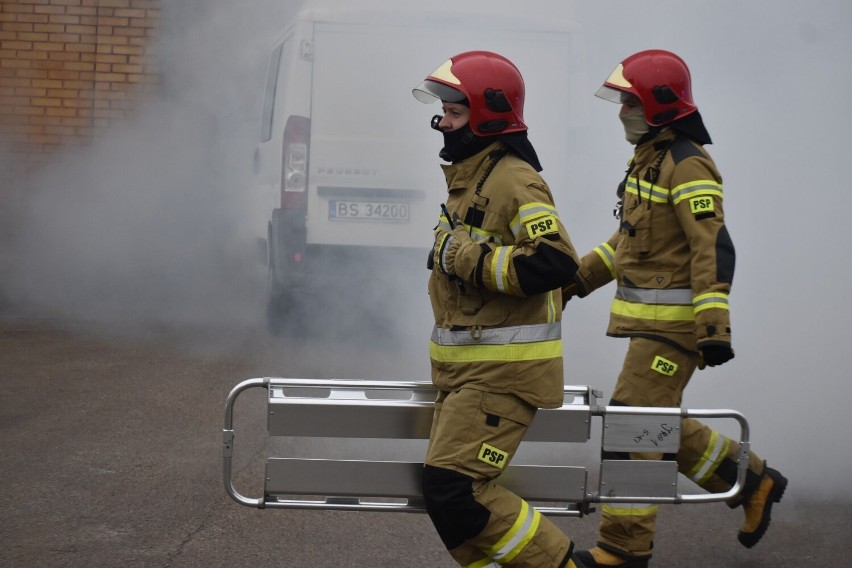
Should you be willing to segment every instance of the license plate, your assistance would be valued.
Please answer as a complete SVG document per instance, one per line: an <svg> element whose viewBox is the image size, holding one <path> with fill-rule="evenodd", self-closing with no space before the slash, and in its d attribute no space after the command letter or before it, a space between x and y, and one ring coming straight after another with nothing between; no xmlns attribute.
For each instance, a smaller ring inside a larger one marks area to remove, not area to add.
<svg viewBox="0 0 852 568"><path fill-rule="evenodd" d="M331 200L329 204L329 220L335 221L350 220L405 222L409 221L409 204L402 202L376 202Z"/></svg>

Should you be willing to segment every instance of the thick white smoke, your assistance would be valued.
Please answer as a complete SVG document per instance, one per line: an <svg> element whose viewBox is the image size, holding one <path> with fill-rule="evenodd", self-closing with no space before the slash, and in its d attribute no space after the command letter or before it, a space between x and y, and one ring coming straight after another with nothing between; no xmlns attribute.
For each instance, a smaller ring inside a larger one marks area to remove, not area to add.
<svg viewBox="0 0 852 568"><path fill-rule="evenodd" d="M690 407L731 407L742 411L751 419L753 448L816 497L848 497L844 473L852 463L852 454L833 440L851 427L847 405L852 393L841 355L852 339L842 293L850 258L841 240L845 214L852 204L844 179L845 139L852 130L852 111L843 98L851 91L852 5L842 0L805 4L791 0L721 1L693 5L671 0L650 3L544 2L476 2L483 12L518 10L528 16L570 19L578 25L584 41L569 64L582 72L564 99L583 116L576 124L558 124L548 119L552 111L539 103L553 68L522 67L528 86L527 120L563 218L581 254L606 239L616 226L611 214L617 184L630 153L617 118L617 107L592 96L599 84L626 55L647 48L666 48L680 54L692 68L694 95L715 144L709 147L724 177L726 214L739 259L731 302L736 357L729 365L695 374L684 403ZM266 212L246 184L257 134L266 60L273 39L296 10L297 2L172 2L164 12L162 92L132 121L89 149L66 152L16 194L25 203L15 206L15 250L1 257L7 269L2 285L6 302L38 314L118 325L187 325L249 330L262 326L264 267L255 260L254 239L265 232ZM610 393L627 344L604 336L612 289L603 289L587 299L569 302L564 322L567 383L588 384ZM410 353L417 374L424 371L428 323L425 291L410 296L410 333L422 333L421 353ZM544 141L556 136L569 137L574 152L567 172ZM349 368L342 359L329 358L332 371L316 361L310 369L325 375ZM364 379L371 371L354 347L347 353ZM442 18L453 18L453 2L429 4ZM410 112L423 114L423 137L434 136L425 125L430 112L412 100ZM389 97L411 98L410 92L377 91L376 105ZM411 87L432 69L411 69ZM259 349L280 350L279 343L262 340ZM435 43L442 40L436 17L431 24ZM372 5L394 9L399 3L370 0ZM425 247L432 227L423 227ZM389 278L405 278L388 267ZM409 317L402 305L399 320Z"/></svg>

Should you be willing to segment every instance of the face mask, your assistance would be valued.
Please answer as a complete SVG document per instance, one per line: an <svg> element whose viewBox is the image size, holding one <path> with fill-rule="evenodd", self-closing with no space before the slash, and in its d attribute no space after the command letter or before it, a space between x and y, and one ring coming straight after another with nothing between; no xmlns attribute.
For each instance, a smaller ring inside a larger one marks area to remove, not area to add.
<svg viewBox="0 0 852 568"><path fill-rule="evenodd" d="M645 120L643 110L640 106L637 110L625 115L619 115L624 127L626 140L631 144L635 145L649 131L650 127Z"/></svg>

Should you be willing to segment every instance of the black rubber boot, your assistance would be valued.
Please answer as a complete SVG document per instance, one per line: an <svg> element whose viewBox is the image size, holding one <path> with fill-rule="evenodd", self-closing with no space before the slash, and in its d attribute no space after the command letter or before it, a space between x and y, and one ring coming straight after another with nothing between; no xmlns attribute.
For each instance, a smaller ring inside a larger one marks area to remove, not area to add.
<svg viewBox="0 0 852 568"><path fill-rule="evenodd" d="M607 567L630 568L647 568L649 565L650 556L644 557L624 557L608 551L600 551L609 557L613 557L613 560L621 559L621 563L609 564L602 564L596 561L590 550L580 550L575 552L572 559L577 568L592 568Z"/></svg>

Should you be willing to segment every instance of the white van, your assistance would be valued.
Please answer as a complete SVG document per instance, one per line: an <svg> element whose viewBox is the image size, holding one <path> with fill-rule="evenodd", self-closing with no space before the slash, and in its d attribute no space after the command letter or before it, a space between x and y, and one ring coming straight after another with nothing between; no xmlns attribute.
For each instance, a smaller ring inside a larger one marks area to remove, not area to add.
<svg viewBox="0 0 852 568"><path fill-rule="evenodd" d="M443 138L429 127L431 117L441 112L439 105L423 105L414 99L410 90L453 54L471 50L491 50L506 56L518 66L525 78L527 90L525 118L549 183L556 191L557 178L566 178L570 131L581 123L583 113L573 106L583 59L576 27L542 13L533 18L506 13L468 13L461 2L449 11L427 4L420 9L401 2L350 2L331 9L308 2L274 44L269 59L259 142L254 154L255 179L272 212L267 231L268 287L268 320L274 332L294 305L305 304L308 291L340 295L357 288L356 279L395 282L395 277L415 270L426 281L425 260L446 188L438 158Z"/></svg>

